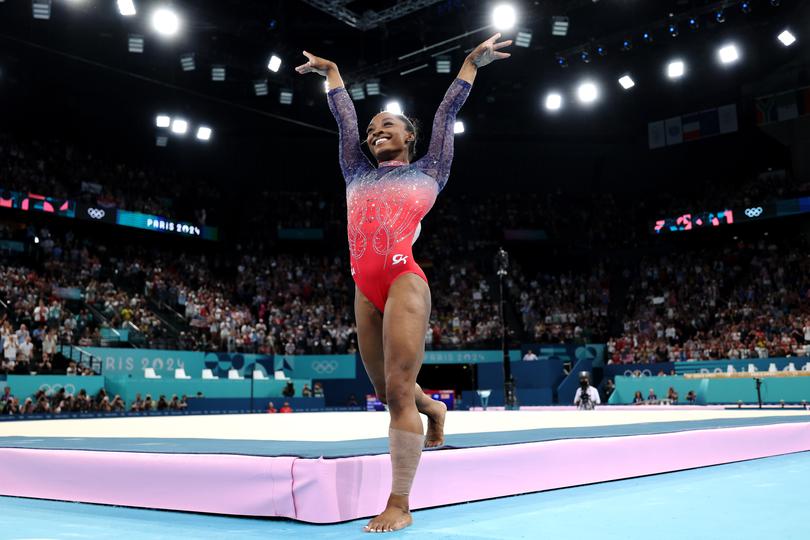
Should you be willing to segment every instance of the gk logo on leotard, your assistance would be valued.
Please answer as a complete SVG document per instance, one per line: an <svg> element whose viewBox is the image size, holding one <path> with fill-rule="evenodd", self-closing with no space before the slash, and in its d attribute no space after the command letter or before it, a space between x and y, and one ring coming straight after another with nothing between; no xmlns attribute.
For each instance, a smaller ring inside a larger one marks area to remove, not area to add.
<svg viewBox="0 0 810 540"><path fill-rule="evenodd" d="M392 263L393 265L402 264L406 264L408 256L400 254L395 254L392 259Z"/></svg>

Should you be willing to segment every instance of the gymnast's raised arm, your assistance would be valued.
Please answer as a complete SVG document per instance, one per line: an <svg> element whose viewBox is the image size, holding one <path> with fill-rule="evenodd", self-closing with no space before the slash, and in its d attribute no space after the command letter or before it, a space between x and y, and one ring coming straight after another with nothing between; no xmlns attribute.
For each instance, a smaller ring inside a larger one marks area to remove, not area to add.
<svg viewBox="0 0 810 540"><path fill-rule="evenodd" d="M326 78L328 86L328 99L329 107L337 122L339 130L339 156L341 169L347 185L359 175L373 168L360 147L359 133L356 113L353 103L346 90L337 66L334 62L321 58L304 51L303 53L309 61L295 68L299 74L316 73Z"/></svg>
<svg viewBox="0 0 810 540"><path fill-rule="evenodd" d="M457 77L450 86L437 110L433 120L431 138L426 156L419 160L418 164L423 171L434 178L437 182L440 190L444 187L448 179L453 156L453 146L454 128L457 114L466 100L479 68L497 60L508 58L511 54L498 51L510 45L513 41L496 42L502 34L498 33L476 47L466 58Z"/></svg>

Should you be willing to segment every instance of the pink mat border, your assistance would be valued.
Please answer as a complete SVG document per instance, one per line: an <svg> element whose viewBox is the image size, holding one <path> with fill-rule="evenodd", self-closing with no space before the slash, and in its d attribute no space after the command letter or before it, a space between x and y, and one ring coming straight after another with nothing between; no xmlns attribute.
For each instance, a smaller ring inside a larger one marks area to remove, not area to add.
<svg viewBox="0 0 810 540"><path fill-rule="evenodd" d="M165 454L0 448L0 494L5 495L136 507L249 516L283 517L313 523L334 523L376 515L383 507L390 489L390 459L388 455L327 459L194 454ZM533 443L425 452L412 491L412 508L416 509L634 477L810 450L810 422L688 431L662 434L548 441Z"/></svg>

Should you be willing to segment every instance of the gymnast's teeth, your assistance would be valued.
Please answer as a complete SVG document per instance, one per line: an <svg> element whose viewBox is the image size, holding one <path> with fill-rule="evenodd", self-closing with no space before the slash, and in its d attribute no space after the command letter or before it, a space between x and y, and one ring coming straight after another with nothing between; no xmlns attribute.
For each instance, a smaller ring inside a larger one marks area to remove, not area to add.
<svg viewBox="0 0 810 540"><path fill-rule="evenodd" d="M374 143L375 146L381 144L381 143L386 141L390 139L388 138L379 138L381 139L377 139Z"/></svg>

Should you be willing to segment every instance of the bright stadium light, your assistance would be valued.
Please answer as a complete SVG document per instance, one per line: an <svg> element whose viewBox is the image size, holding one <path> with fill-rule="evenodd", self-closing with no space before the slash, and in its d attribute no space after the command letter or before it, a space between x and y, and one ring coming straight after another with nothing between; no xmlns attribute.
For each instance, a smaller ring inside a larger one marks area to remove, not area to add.
<svg viewBox="0 0 810 540"><path fill-rule="evenodd" d="M501 31L510 29L514 27L517 19L517 15L514 7L508 4L502 4L494 7L492 14L492 22L495 29Z"/></svg>
<svg viewBox="0 0 810 540"><path fill-rule="evenodd" d="M181 119L176 119L172 121L171 127L171 131L176 134L183 135L188 131L188 121Z"/></svg>
<svg viewBox="0 0 810 540"><path fill-rule="evenodd" d="M596 85L592 82L584 82L578 87L577 92L577 96L580 102L584 104L589 104L594 102L598 97L598 89Z"/></svg>
<svg viewBox="0 0 810 540"><path fill-rule="evenodd" d="M667 76L672 79L676 79L682 77L685 72L685 65L683 61L679 60L676 60L669 63L667 67Z"/></svg>
<svg viewBox="0 0 810 540"><path fill-rule="evenodd" d="M168 128L171 124L171 119L169 115L161 114L156 116L156 126L160 128Z"/></svg>
<svg viewBox="0 0 810 540"><path fill-rule="evenodd" d="M281 89L279 95L279 100L280 104L287 105L291 105L293 100L293 94L292 90L286 89Z"/></svg>
<svg viewBox="0 0 810 540"><path fill-rule="evenodd" d="M461 121L456 121L454 125L454 134L459 134L464 133L465 129L464 123Z"/></svg>
<svg viewBox="0 0 810 540"><path fill-rule="evenodd" d="M170 9L166 8L159 8L153 13L152 20L153 28L162 35L169 36L175 35L178 31L180 26L180 20L176 13Z"/></svg>
<svg viewBox="0 0 810 540"><path fill-rule="evenodd" d="M51 0L32 0L32 15L34 19L45 20L49 20L51 15Z"/></svg>
<svg viewBox="0 0 810 540"><path fill-rule="evenodd" d="M224 65L215 65L211 67L211 80L215 82L222 82L226 80L226 69Z"/></svg>
<svg viewBox="0 0 810 540"><path fill-rule="evenodd" d="M561 94L557 93L551 93L546 96L544 105L547 110L552 111L556 111L562 108L562 98Z"/></svg>
<svg viewBox="0 0 810 540"><path fill-rule="evenodd" d="M351 86L349 90L352 99L356 101L365 99L365 91L363 85L357 84Z"/></svg>
<svg viewBox="0 0 810 540"><path fill-rule="evenodd" d="M137 14L136 9L133 0L117 0L117 4L119 12L123 16L133 16Z"/></svg>
<svg viewBox="0 0 810 540"><path fill-rule="evenodd" d="M269 91L267 80L256 80L253 84L254 88L254 92L257 97L268 96Z"/></svg>
<svg viewBox="0 0 810 540"><path fill-rule="evenodd" d="M402 115L403 111L399 102L397 101L391 101L386 104L385 109L388 112L397 115Z"/></svg>
<svg viewBox="0 0 810 540"><path fill-rule="evenodd" d="M130 34L128 40L128 51L132 53L144 53L144 40L143 36L134 34Z"/></svg>
<svg viewBox="0 0 810 540"><path fill-rule="evenodd" d="M273 72L278 72L280 68L282 62L280 57L279 57L274 54L271 57L268 63L268 69Z"/></svg>
<svg viewBox="0 0 810 540"><path fill-rule="evenodd" d="M786 47L790 46L796 42L796 38L790 31L786 29L781 33L778 36L779 41Z"/></svg>
<svg viewBox="0 0 810 540"><path fill-rule="evenodd" d="M730 64L736 62L739 58L739 52L737 48L734 44L729 44L722 47L718 50L718 56L722 64Z"/></svg>
<svg viewBox="0 0 810 540"><path fill-rule="evenodd" d="M623 89L628 90L636 85L633 79L628 75L623 75L618 81L620 85L621 85Z"/></svg>
<svg viewBox="0 0 810 540"><path fill-rule="evenodd" d="M372 96L379 95L381 91L380 84L379 80L373 79L375 80L369 80L365 86L367 96Z"/></svg>
<svg viewBox="0 0 810 540"><path fill-rule="evenodd" d="M196 135L197 140L206 141L210 140L212 133L212 128L205 126L199 126Z"/></svg>
<svg viewBox="0 0 810 540"><path fill-rule="evenodd" d="M180 61L183 71L194 71L196 68L195 53L187 53L180 56Z"/></svg>

